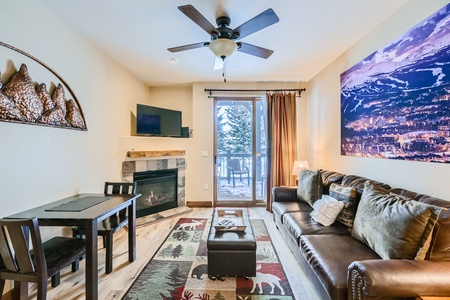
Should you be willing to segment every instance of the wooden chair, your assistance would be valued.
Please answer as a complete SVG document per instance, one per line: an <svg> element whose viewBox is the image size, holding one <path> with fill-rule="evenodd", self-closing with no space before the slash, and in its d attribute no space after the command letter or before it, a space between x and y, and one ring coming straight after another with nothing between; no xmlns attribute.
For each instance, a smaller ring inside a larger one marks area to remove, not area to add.
<svg viewBox="0 0 450 300"><path fill-rule="evenodd" d="M241 167L240 159L228 159L227 162L227 173L228 183L230 183L230 177L232 177L233 183L233 187L235 187L235 175L239 175L240 176L240 180L242 183L242 175L245 174L247 175L247 179L248 185L250 185L250 181L249 170L247 166Z"/></svg>
<svg viewBox="0 0 450 300"><path fill-rule="evenodd" d="M126 208L117 214L110 217L104 220L98 224L98 235L103 237L103 246L106 250L105 273L108 274L112 272L113 266L113 234L119 230L123 227L128 224L128 218L126 214ZM105 182L104 194L135 194L136 190L136 182L132 183L120 182ZM73 237L80 237L85 236L85 231L83 227L72 227Z"/></svg>
<svg viewBox="0 0 450 300"><path fill-rule="evenodd" d="M37 218L31 219L0 219L0 256L3 263L0 267L0 300L5 284L5 280L11 280L37 283L37 300L46 299L47 291L47 280L51 276L51 286L54 287L58 286L60 282L60 270L72 263L72 271L77 271L79 267L79 258L85 254L85 241L82 239L58 236L51 239L43 243L41 237ZM29 249L29 237L31 237L31 252Z"/></svg>

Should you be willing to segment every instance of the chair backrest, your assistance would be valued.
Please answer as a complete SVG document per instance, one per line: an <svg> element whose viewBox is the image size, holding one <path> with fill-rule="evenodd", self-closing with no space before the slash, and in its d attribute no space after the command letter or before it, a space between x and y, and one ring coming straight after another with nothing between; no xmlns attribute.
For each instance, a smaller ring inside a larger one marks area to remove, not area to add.
<svg viewBox="0 0 450 300"><path fill-rule="evenodd" d="M227 167L232 170L235 171L241 171L241 168L239 159L228 159L227 162Z"/></svg>
<svg viewBox="0 0 450 300"><path fill-rule="evenodd" d="M0 219L0 253L5 269L0 270L2 278L7 278L13 274L34 275L38 278L47 278L47 267L37 217L30 219ZM30 235L34 254L32 258L29 249L29 237Z"/></svg>
<svg viewBox="0 0 450 300"><path fill-rule="evenodd" d="M136 193L136 189L137 183L135 182L131 183L127 182L105 182L104 193L105 194L134 194Z"/></svg>
<svg viewBox="0 0 450 300"><path fill-rule="evenodd" d="M105 194L135 194L136 192L137 182L130 183L128 182L105 182L104 193ZM119 211L119 216L124 217L126 214L126 209L122 209L124 210ZM110 217L114 218L113 219L117 217L117 214Z"/></svg>

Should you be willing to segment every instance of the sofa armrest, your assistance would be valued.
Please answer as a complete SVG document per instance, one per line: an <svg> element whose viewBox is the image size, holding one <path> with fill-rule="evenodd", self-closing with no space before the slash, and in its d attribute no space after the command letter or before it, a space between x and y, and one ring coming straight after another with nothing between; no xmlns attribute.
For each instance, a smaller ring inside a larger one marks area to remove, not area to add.
<svg viewBox="0 0 450 300"><path fill-rule="evenodd" d="M272 198L274 202L288 202L297 201L297 187L295 186L281 186L279 187L273 187L272 190Z"/></svg>
<svg viewBox="0 0 450 300"><path fill-rule="evenodd" d="M450 296L450 261L409 260L383 260L374 260L356 261L350 264L348 268L347 283L348 298L353 300L372 299L395 297L414 297L422 295L425 296Z"/></svg>

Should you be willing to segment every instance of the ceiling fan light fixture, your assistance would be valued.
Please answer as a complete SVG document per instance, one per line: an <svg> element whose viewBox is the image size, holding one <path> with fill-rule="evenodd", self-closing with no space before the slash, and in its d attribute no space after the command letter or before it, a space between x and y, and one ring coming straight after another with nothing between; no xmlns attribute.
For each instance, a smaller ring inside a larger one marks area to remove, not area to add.
<svg viewBox="0 0 450 300"><path fill-rule="evenodd" d="M209 48L214 54L214 55L220 58L224 59L228 57L234 53L237 49L238 48L236 43L232 40L224 38L219 38L214 40L209 44Z"/></svg>

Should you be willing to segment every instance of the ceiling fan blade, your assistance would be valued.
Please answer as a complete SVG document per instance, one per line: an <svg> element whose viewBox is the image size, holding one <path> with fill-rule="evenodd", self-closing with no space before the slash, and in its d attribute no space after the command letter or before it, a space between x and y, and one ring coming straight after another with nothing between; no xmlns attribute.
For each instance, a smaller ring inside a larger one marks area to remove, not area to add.
<svg viewBox="0 0 450 300"><path fill-rule="evenodd" d="M262 58L266 59L271 56L271 55L274 51L247 43L239 42L240 46L237 50L238 51L245 53Z"/></svg>
<svg viewBox="0 0 450 300"><path fill-rule="evenodd" d="M232 31L239 33L239 39L240 39L254 33L271 25L278 22L279 19L275 12L270 8L239 26Z"/></svg>
<svg viewBox="0 0 450 300"><path fill-rule="evenodd" d="M167 50L171 52L178 52L193 49L204 47L207 43L203 42L199 42L201 43L197 43L186 45L176 47L168 48Z"/></svg>
<svg viewBox="0 0 450 300"><path fill-rule="evenodd" d="M178 9L182 12L189 18L204 30L210 35L215 32L217 32L216 28L193 6L191 5L186 5L182 6L178 6Z"/></svg>
<svg viewBox="0 0 450 300"><path fill-rule="evenodd" d="M224 61L224 60L216 56L215 55L214 66L214 70L216 70L223 69Z"/></svg>

